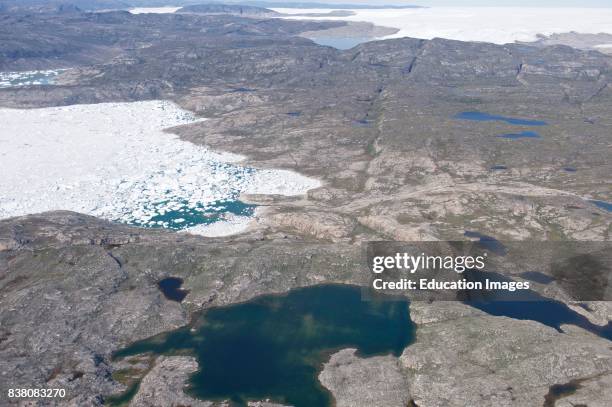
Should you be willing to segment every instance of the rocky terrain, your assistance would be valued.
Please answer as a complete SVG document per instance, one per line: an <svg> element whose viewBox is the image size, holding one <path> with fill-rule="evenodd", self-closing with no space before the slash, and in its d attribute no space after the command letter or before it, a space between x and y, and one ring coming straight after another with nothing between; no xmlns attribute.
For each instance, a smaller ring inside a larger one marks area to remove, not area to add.
<svg viewBox="0 0 612 407"><path fill-rule="evenodd" d="M568 32L570 33L555 34L547 36L541 36L537 41L527 44L544 47L555 45L566 45L574 48L597 51L608 54L612 53L612 34L601 33L599 34L582 34L574 32Z"/></svg>
<svg viewBox="0 0 612 407"><path fill-rule="evenodd" d="M386 36L397 33L398 29L373 25L373 24L365 22L347 22L346 25L332 28L312 31L307 31L300 34L301 37L307 38L316 41L321 38L350 38L355 37L369 40L370 41Z"/></svg>
<svg viewBox="0 0 612 407"><path fill-rule="evenodd" d="M209 120L177 130L184 140L246 155L254 167L291 169L322 181L324 185L303 197L244 196L264 209L258 224L245 234L215 239L128 227L65 211L0 220L0 390L3 398L8 387L63 387L69 393L63 405L97 405L130 386L122 365L110 360L111 353L128 343L187 324L192 313L203 308L243 301L257 295L325 282L366 283L360 243L369 240L462 240L467 230L509 240L610 240L612 216L589 200L611 201L610 179L612 58L601 53L559 46L498 45L441 40L401 39L367 43L346 51L318 46L299 34L345 26L343 22L308 22L193 15L132 15L126 12L35 15L0 13L0 71L68 68L59 85L0 89L0 106L25 108L99 102L169 99ZM415 303L410 306L417 327L417 340L398 358L362 359L345 349L333 355L318 377L340 405L370 405L375 397L384 405L556 405L550 387L575 381L580 385L556 404L607 405L612 362L610 342L571 325L562 333L535 322L496 317L457 302ZM190 358L142 361L134 374L145 377L132 405L196 404L176 388L195 366ZM474 121L457 119L458 113L475 111L547 122L536 128L539 138L515 139L498 136L535 130L532 126L500 120ZM182 278L189 293L182 303L165 299L156 282L171 275ZM612 308L605 302L582 312L603 323L611 318ZM152 395L163 386L172 386L175 397L156 404Z"/></svg>
<svg viewBox="0 0 612 407"><path fill-rule="evenodd" d="M97 10L120 9L129 7L129 3L121 0L70 0L72 1L60 0L0 0L0 11L7 12L15 12L42 13L55 12L59 13L68 12L77 12L83 10Z"/></svg>

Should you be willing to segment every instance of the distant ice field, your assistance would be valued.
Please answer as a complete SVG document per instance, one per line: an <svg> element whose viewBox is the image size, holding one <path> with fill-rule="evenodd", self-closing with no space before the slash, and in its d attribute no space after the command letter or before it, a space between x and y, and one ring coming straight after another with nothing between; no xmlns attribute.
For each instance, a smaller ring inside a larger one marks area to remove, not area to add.
<svg viewBox="0 0 612 407"><path fill-rule="evenodd" d="M400 32L384 38L409 37L427 39L431 39L436 37L464 41L478 41L502 44L518 41L535 41L538 34L548 35L573 31L585 34L612 33L612 8L536 8L514 7L436 7L417 9L375 9L371 10L357 9L351 10L356 14L345 17L318 17L317 20L337 20L370 22L376 25L397 28ZM325 9L308 9L277 8L273 10L286 14L313 13L330 11ZM285 18L304 19L314 19L311 17L294 16Z"/></svg>
<svg viewBox="0 0 612 407"><path fill-rule="evenodd" d="M237 164L243 157L234 154L214 152L202 146L181 140L163 129L202 121L173 103L162 101L111 103L37 109L14 109L0 108L0 148L0 219L52 210L70 210L133 225L186 230L205 235L226 235L244 230L252 218L253 209L238 200L241 193L299 195L320 185L318 181L286 170L258 170Z"/></svg>
<svg viewBox="0 0 612 407"><path fill-rule="evenodd" d="M133 14L148 14L146 13L156 14L173 13L180 9L181 7L164 6L162 7L147 7L133 8L129 9L129 12Z"/></svg>

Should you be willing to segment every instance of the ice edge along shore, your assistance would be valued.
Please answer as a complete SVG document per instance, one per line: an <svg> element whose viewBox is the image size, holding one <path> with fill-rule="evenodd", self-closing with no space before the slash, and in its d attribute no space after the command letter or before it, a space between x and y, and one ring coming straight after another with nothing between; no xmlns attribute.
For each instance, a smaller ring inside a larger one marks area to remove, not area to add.
<svg viewBox="0 0 612 407"><path fill-rule="evenodd" d="M70 210L124 223L159 227L160 223L151 219L168 212L191 208L205 208L238 199L240 194L256 194L301 195L321 185L320 181L286 170L253 169L236 164L245 158L235 154L214 152L207 148L182 140L177 135L163 131L172 127L205 121L171 102L164 101L128 102L33 109L0 109L0 173L4 174L0 187L0 219L54 210ZM209 236L222 236L239 233L247 229L254 217L227 214L222 221L188 227L182 231Z"/></svg>

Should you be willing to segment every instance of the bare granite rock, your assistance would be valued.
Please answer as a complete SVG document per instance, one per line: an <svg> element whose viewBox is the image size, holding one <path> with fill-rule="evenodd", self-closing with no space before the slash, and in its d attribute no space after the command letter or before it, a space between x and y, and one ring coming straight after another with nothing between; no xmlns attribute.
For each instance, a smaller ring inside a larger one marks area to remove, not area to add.
<svg viewBox="0 0 612 407"><path fill-rule="evenodd" d="M595 336L575 327L563 326L564 333L532 321L513 320L508 318L488 316L459 303L424 303L416 302L411 304L411 313L448 314L447 318L427 321L422 319L417 330L416 343L406 348L400 360L407 374L411 395L418 406L464 406L468 405L489 406L542 406L551 386L579 379L607 375L612 367L612 351L607 340ZM588 406L601 399L597 393L588 395L583 392L582 396Z"/></svg>
<svg viewBox="0 0 612 407"><path fill-rule="evenodd" d="M575 384L577 388L575 390L570 387L568 391L556 397L549 398L555 401L552 405L556 407L575 407L580 406L601 407L605 407L612 404L612 375L608 374L603 374L570 381L570 385ZM549 407L550 404L544 407Z"/></svg>
<svg viewBox="0 0 612 407"><path fill-rule="evenodd" d="M362 358L355 355L356 349L344 349L332 355L319 375L320 382L332 393L337 407L365 407L376 406L405 407L410 399L408 383L399 365L399 360L391 355Z"/></svg>
<svg viewBox="0 0 612 407"><path fill-rule="evenodd" d="M321 180L324 186L299 199L259 198L265 209L260 227L241 235L215 239L124 226L73 213L53 212L0 221L0 395L10 387L62 387L69 393L62 405L95 406L126 388L112 376L122 367L111 363L112 352L129 343L185 325L194 312L209 307L245 301L257 295L322 283L367 284L359 243L370 240L463 239L465 230L474 230L501 240L611 240L612 215L591 200L612 201L609 180L612 89L612 57L562 46L500 45L442 40L400 39L370 42L342 52L299 37L302 33L346 26L343 22L271 21L233 16L164 15L111 13L34 14L27 18L3 13L0 28L0 70L76 67L59 85L0 89L0 105L23 108L117 101L169 99L210 119L178 130L182 139L247 156L246 164L261 168L287 168ZM507 405L542 406L552 386L577 380L582 387L559 401L596 405L610 399L606 389L612 358L609 342L576 327L563 327L564 334L532 321L495 317L458 303L410 304L418 335L400 358L400 367L388 357L362 359L344 350L327 364L321 378L341 404L370 400L378 391L368 383L380 376L393 385L384 393L389 403L404 401L421 406ZM182 278L189 293L182 303L166 300L156 282L170 276ZM193 369L192 360L167 360L174 370L157 369L150 382L170 373L177 398L184 385L178 376ZM594 304L584 314L604 325L611 307ZM485 121L461 120L461 112L486 112L499 119ZM499 116L547 122L537 126L511 124ZM516 139L503 136L534 131L539 137Z"/></svg>
<svg viewBox="0 0 612 407"><path fill-rule="evenodd" d="M180 406L205 407L211 407L213 403L192 398L186 395L183 391L188 375L196 371L198 366L194 357L180 357L182 356L168 357L160 356L156 361L154 366L141 382L137 393L129 404L130 407L176 407Z"/></svg>
<svg viewBox="0 0 612 407"><path fill-rule="evenodd" d="M540 35L538 40L525 44L540 46L542 47L554 45L564 45L580 49L593 50L608 54L612 53L612 34L601 33L597 34L586 34L574 32L569 32L565 33L557 33L546 36L547 35Z"/></svg>

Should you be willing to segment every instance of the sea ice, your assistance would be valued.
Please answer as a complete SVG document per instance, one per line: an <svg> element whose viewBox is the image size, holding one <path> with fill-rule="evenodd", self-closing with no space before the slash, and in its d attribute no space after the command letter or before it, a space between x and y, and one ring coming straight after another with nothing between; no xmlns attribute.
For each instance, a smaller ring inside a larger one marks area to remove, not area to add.
<svg viewBox="0 0 612 407"><path fill-rule="evenodd" d="M129 9L129 12L133 14L143 14L150 13L155 14L174 13L182 7L163 6L165 7L145 7L135 8Z"/></svg>
<svg viewBox="0 0 612 407"><path fill-rule="evenodd" d="M53 84L56 76L62 72L66 71L66 69L57 69L55 70L25 71L15 72L0 72L0 88L18 87L36 85L49 85Z"/></svg>
<svg viewBox="0 0 612 407"><path fill-rule="evenodd" d="M430 39L437 37L465 41L478 41L502 44L518 41L536 41L538 34L548 35L573 31L584 34L612 33L612 8L500 7L433 7L431 8L394 9L353 9L354 15L341 17L317 17L316 20L337 20L370 22L376 25L397 28L400 32L384 38L393 38L408 37ZM273 10L286 14L324 12L329 10L313 10L285 8L277 8ZM282 18L313 19L313 17L294 16Z"/></svg>
<svg viewBox="0 0 612 407"><path fill-rule="evenodd" d="M183 232L211 237L227 236L240 233L247 230L253 218L246 216L227 215L224 220L216 222L206 225L202 224L183 229Z"/></svg>
<svg viewBox="0 0 612 407"><path fill-rule="evenodd" d="M194 211L204 213L217 206L221 211L227 206L220 201L235 202L241 193L299 195L320 185L319 181L286 170L259 170L235 164L243 158L234 154L214 152L204 147L180 140L176 135L163 131L169 128L201 121L172 103L163 101L128 102L33 109L14 109L0 108L0 161L0 218L4 218L53 210L70 210L93 215L102 218L136 225L181 228L209 235L224 228L221 224L204 233L206 226L190 229L194 225L184 220L186 213L192 215ZM248 224L249 216L226 216L228 231L240 231ZM173 221L160 217L169 213L176 214Z"/></svg>

